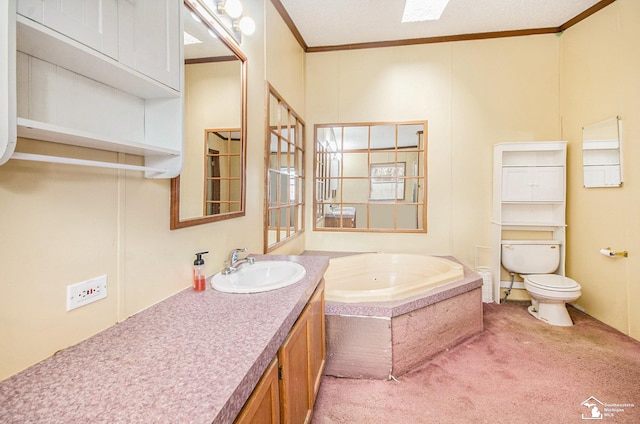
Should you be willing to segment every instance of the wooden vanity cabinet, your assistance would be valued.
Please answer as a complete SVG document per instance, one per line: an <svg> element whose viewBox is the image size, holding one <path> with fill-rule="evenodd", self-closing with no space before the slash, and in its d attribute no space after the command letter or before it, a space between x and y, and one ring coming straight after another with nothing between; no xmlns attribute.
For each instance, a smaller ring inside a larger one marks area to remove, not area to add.
<svg viewBox="0 0 640 424"><path fill-rule="evenodd" d="M310 382L312 386L310 393L314 396L310 406L313 406L318 393L324 369L326 357L325 320L324 279L310 300L307 307L309 334L309 344L312 348L309 350L310 376Z"/></svg>
<svg viewBox="0 0 640 424"><path fill-rule="evenodd" d="M325 215L324 220L324 227L341 228L356 228L356 220L355 215L343 215L342 217L333 215Z"/></svg>
<svg viewBox="0 0 640 424"><path fill-rule="evenodd" d="M274 358L261 378L249 399L240 414L235 421L236 424L273 424L280 423L280 414L278 368L278 363L277 358Z"/></svg>
<svg viewBox="0 0 640 424"><path fill-rule="evenodd" d="M261 379L235 422L239 423L300 424L311 422L313 408L320 384L326 358L324 312L324 281L322 281L314 293L283 343L276 356ZM279 409L274 404L274 399L279 400ZM274 388L274 377L278 383Z"/></svg>

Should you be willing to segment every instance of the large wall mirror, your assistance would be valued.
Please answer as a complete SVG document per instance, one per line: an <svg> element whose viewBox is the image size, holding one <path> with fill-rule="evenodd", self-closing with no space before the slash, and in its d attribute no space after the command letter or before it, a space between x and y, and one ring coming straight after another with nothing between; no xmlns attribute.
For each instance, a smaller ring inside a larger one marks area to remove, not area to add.
<svg viewBox="0 0 640 424"><path fill-rule="evenodd" d="M265 199L264 252L267 253L304 232L304 212L305 206L304 197L305 175L304 171L305 155L304 143L305 123L301 118L273 87L269 84L268 114L266 146L266 188Z"/></svg>
<svg viewBox="0 0 640 424"><path fill-rule="evenodd" d="M328 124L315 126L315 140L314 229L330 231L407 232L426 232L426 163L427 159L426 122L404 122L398 123Z"/></svg>
<svg viewBox="0 0 640 424"><path fill-rule="evenodd" d="M245 215L246 111L246 58L221 25L203 0L188 0L184 2L183 23L185 40L184 91L184 164L181 174L171 181L171 198L170 229L203 224Z"/></svg>
<svg viewBox="0 0 640 424"><path fill-rule="evenodd" d="M605 187L620 187L623 181L622 172L621 149L621 123L620 118L616 117L583 127L583 167L584 187L588 188Z"/></svg>

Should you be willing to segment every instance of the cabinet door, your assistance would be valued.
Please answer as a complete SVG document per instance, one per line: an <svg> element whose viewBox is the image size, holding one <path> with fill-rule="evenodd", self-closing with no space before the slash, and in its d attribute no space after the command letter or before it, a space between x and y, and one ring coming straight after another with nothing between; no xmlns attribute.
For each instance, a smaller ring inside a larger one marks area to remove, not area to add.
<svg viewBox="0 0 640 424"><path fill-rule="evenodd" d="M526 202L530 201L551 202L560 202L564 200L564 167L548 166L550 167L504 167L502 175L502 201L507 202Z"/></svg>
<svg viewBox="0 0 640 424"><path fill-rule="evenodd" d="M181 0L137 0L133 2L120 0L119 5L118 15L119 27L119 46L120 62L174 89L179 90L181 69L180 54L180 45L181 37L180 30L181 8Z"/></svg>
<svg viewBox="0 0 640 424"><path fill-rule="evenodd" d="M280 419L278 377L278 361L275 357L263 375L238 417L234 422L236 424L280 424Z"/></svg>
<svg viewBox="0 0 640 424"><path fill-rule="evenodd" d="M514 202L519 201L529 201L533 198L532 172L530 167L510 167L502 169L502 201Z"/></svg>
<svg viewBox="0 0 640 424"><path fill-rule="evenodd" d="M286 424L296 424L309 423L312 416L312 393L310 381L309 352L309 327L307 323L306 308L295 324L279 351L278 356L281 370L280 391L281 423Z"/></svg>
<svg viewBox="0 0 640 424"><path fill-rule="evenodd" d="M564 201L564 167L534 167L533 181L534 187L532 200L539 201L560 202Z"/></svg>
<svg viewBox="0 0 640 424"><path fill-rule="evenodd" d="M310 389L313 395L311 402L313 404L318 393L326 359L325 328L324 301L324 280L318 288L309 302L308 311L309 343L310 349L309 353L310 373L311 376L310 381L311 386Z"/></svg>
<svg viewBox="0 0 640 424"><path fill-rule="evenodd" d="M117 0L104 0L100 1L90 0L18 0L17 7L17 12L54 30L97 51L109 56L117 60L118 56L118 5Z"/></svg>

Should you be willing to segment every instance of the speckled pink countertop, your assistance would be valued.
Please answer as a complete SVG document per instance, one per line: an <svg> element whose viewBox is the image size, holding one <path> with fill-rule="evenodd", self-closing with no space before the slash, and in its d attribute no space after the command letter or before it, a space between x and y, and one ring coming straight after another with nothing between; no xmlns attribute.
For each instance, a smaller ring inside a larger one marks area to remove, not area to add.
<svg viewBox="0 0 640 424"><path fill-rule="evenodd" d="M0 423L6 423L230 423L235 418L320 281L328 265L328 258L320 256L256 256L256 259L292 260L305 266L307 272L302 281L282 289L254 294L227 294L215 291L208 285L205 293L187 289L154 306L0 383Z"/></svg>

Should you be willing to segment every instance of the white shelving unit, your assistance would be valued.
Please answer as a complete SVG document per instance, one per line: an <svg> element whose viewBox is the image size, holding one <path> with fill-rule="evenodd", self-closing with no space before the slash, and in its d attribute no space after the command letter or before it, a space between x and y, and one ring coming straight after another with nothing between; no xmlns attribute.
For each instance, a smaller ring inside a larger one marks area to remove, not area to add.
<svg viewBox="0 0 640 424"><path fill-rule="evenodd" d="M529 231L545 233L534 238L550 238L561 242L561 263L557 272L564 275L566 192L566 153L567 143L563 141L549 141L547 142L519 142L499 143L494 146L492 239L492 279L494 283L493 296L496 302L500 302L500 288L511 283L501 281L501 244L505 231ZM513 287L523 288L520 283Z"/></svg>
<svg viewBox="0 0 640 424"><path fill-rule="evenodd" d="M73 3L70 10L67 3L50 0L12 0L0 7L0 19L4 25L0 26L0 57L6 58L8 73L0 75L1 92L0 119L10 127L0 140L0 165L11 159L36 160L92 166L70 158L14 154L16 136L50 142L144 156L145 162L142 169L147 177L168 178L176 176L182 168L183 133L182 64L183 60L181 0L139 0L133 3L110 0L99 2L84 0L82 8Z"/></svg>

